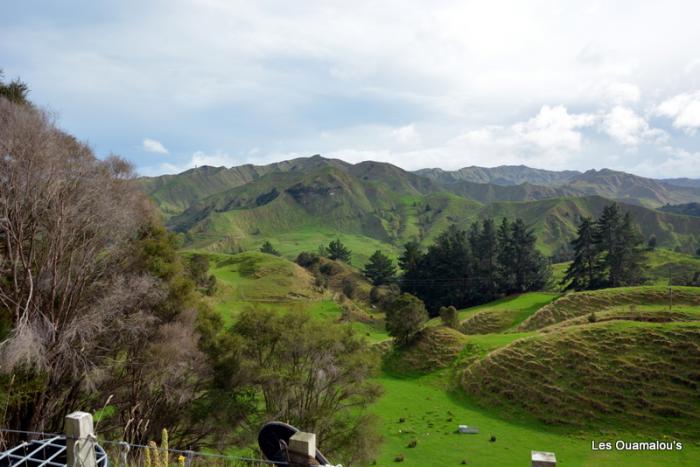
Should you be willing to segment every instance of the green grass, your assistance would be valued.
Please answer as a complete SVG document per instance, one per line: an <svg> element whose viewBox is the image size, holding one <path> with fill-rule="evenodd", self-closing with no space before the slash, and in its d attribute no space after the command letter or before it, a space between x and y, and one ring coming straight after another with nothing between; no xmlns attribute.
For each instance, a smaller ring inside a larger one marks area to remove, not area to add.
<svg viewBox="0 0 700 467"><path fill-rule="evenodd" d="M544 306L556 299L560 295L552 292L531 292L528 293L510 296L485 304L460 310L459 319L462 323L468 325L470 321L482 321L481 326L474 325L472 330L477 332L467 332L472 334L499 332L513 330L521 323L531 315ZM440 317L429 320L428 326L436 326L440 324Z"/></svg>
<svg viewBox="0 0 700 467"><path fill-rule="evenodd" d="M591 450L591 440L649 440L650 438L622 432L602 431L590 434L555 429L527 418L503 418L488 412L466 397L448 391L446 386L447 374L443 372L415 378L400 378L384 375L378 380L385 389L385 394L372 408L380 418L384 441L376 465L437 466L456 466L466 459L469 466L492 467L529 466L531 449L556 452L559 465L566 467L609 467L695 466L700 458L700 447L686 444L681 452L595 452ZM454 433L459 423L480 428L478 435L463 435ZM401 453L406 458L402 464L395 464L394 458ZM413 440L418 441L415 448L406 447ZM496 436L496 442L488 442L491 435ZM405 423L398 423L403 416Z"/></svg>

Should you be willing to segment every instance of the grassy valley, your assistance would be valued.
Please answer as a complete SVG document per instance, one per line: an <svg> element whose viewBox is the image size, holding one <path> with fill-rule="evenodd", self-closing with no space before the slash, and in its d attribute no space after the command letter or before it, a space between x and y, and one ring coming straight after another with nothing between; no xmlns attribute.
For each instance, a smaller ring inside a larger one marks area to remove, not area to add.
<svg viewBox="0 0 700 467"><path fill-rule="evenodd" d="M480 306L459 310L460 330L446 328L435 317L410 347L391 350L380 310L372 308L367 300L368 284L361 284L355 300L343 296L341 285L344 277L362 278L352 267L330 261L335 270L325 288L316 285L315 273L280 257L254 252L233 255L210 254L211 271L218 279L219 289L210 300L219 312L229 317L245 307L272 307L282 313L291 308L306 308L319 319L347 323L371 341L383 356L382 371L375 379L385 392L371 410L379 419L383 441L377 465L389 465L402 458L402 465L461 465L491 465L516 466L528 461L530 449L553 451L564 466L612 465L618 466L691 465L700 453L698 379L700 316L700 288L674 288L674 309L667 310L667 287L639 287L567 294L535 292L505 298ZM591 440L652 440L660 436L684 441L684 451L643 453L597 452L590 449ZM457 434L459 423L479 428L479 434ZM587 319L593 311L597 322Z"/></svg>

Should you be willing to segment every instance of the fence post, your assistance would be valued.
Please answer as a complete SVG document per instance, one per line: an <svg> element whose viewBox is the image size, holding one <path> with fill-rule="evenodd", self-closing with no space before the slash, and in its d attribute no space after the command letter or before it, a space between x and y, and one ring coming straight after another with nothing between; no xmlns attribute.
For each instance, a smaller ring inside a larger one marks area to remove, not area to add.
<svg viewBox="0 0 700 467"><path fill-rule="evenodd" d="M319 465L316 459L316 436L314 433L296 432L289 440L288 450L290 459L290 466L295 467L299 467L313 465Z"/></svg>
<svg viewBox="0 0 700 467"><path fill-rule="evenodd" d="M91 413L76 411L66 416L64 429L66 437L67 455L67 467L96 467L95 438L93 428L93 419Z"/></svg>

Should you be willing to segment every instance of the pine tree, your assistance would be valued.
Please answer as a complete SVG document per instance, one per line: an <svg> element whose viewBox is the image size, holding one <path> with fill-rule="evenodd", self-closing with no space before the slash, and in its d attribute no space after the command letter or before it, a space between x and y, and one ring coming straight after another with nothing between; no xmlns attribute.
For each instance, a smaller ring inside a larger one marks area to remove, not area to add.
<svg viewBox="0 0 700 467"><path fill-rule="evenodd" d="M330 242L327 249L328 258L332 260L338 260L350 264L351 260L351 251L346 247L342 243L339 239Z"/></svg>
<svg viewBox="0 0 700 467"><path fill-rule="evenodd" d="M598 263L597 268L601 276L605 280L599 285L607 287L615 287L619 286L620 267L619 257L616 255L619 229L621 221L621 214L617 204L612 204L604 208L602 213L596 222L594 238L598 254Z"/></svg>
<svg viewBox="0 0 700 467"><path fill-rule="evenodd" d="M423 272L422 263L424 256L417 241L412 241L404 244L404 250L398 261L399 265L403 272L401 279L401 290L405 292L410 293L417 296L420 295L420 282L423 277Z"/></svg>
<svg viewBox="0 0 700 467"><path fill-rule="evenodd" d="M474 273L478 279L479 289L479 294L483 301L489 301L496 297L498 289L498 273L497 269L498 263L498 253L499 247L497 239L497 233L493 219L485 219L482 223L481 228L476 238L475 244L472 249L475 259L475 267Z"/></svg>
<svg viewBox="0 0 700 467"><path fill-rule="evenodd" d="M634 223L630 213L626 212L619 227L617 247L615 254L619 257L619 261L621 265L619 272L619 284L623 286L629 286L642 284L645 280L644 274L647 257L647 253L644 243L644 239L638 228Z"/></svg>
<svg viewBox="0 0 700 467"><path fill-rule="evenodd" d="M393 281L396 273L396 268L391 259L378 250L370 257L364 269L365 276L376 286L386 284Z"/></svg>
<svg viewBox="0 0 700 467"><path fill-rule="evenodd" d="M563 285L567 284L566 289L582 290L594 288L598 282L596 265L597 263L597 255L596 246L594 240L594 227L592 219L588 217L583 217L577 231L577 238L572 241L571 244L574 250L574 260L569 266L563 279L560 284Z"/></svg>
<svg viewBox="0 0 700 467"><path fill-rule="evenodd" d="M499 247L497 258L498 267L497 268L499 287L503 292L508 293L513 292L515 280L514 273L513 259L514 251L511 233L511 226L507 219L503 218L497 232L497 240Z"/></svg>
<svg viewBox="0 0 700 467"><path fill-rule="evenodd" d="M513 256L510 264L513 269L511 274L515 277L514 286L514 291L520 293L539 289L543 287L549 279L550 272L547 261L543 256L535 247L536 237L531 229L527 227L522 219L518 218L511 226L511 240L513 251Z"/></svg>

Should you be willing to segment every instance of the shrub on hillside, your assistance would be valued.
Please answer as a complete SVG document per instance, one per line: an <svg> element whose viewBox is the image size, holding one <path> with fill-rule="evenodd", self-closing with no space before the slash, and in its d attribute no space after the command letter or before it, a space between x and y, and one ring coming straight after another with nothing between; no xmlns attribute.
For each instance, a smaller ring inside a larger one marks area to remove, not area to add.
<svg viewBox="0 0 700 467"><path fill-rule="evenodd" d="M456 329L459 327L458 310L453 306L449 306L447 307L441 307L439 311L440 317L443 324L444 325L451 328Z"/></svg>
<svg viewBox="0 0 700 467"><path fill-rule="evenodd" d="M409 343L420 331L425 323L428 319L428 313L422 301L416 297L410 294L404 293L398 297L386 311L386 327L389 335L395 338L397 344L402 345Z"/></svg>
<svg viewBox="0 0 700 467"><path fill-rule="evenodd" d="M315 253L309 252L300 252L296 259L296 263L300 266L305 268L309 268L319 262L319 255Z"/></svg>

